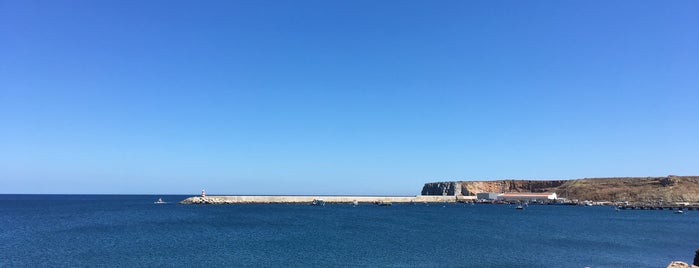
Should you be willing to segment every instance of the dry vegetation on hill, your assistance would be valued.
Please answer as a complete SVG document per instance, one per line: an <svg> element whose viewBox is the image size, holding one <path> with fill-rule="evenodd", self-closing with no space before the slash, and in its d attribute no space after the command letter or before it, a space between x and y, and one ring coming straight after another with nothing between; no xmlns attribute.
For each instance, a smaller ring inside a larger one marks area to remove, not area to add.
<svg viewBox="0 0 699 268"><path fill-rule="evenodd" d="M667 177L629 178L601 178L572 180L564 184L556 189L559 194L582 200L609 201L660 202L658 201L671 202L699 202L699 177L681 176L669 176Z"/></svg>

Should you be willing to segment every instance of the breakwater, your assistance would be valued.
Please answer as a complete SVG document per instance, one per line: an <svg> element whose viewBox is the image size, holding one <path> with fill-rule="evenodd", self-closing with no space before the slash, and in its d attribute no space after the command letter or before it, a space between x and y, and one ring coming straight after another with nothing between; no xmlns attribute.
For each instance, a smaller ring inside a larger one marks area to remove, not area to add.
<svg viewBox="0 0 699 268"><path fill-rule="evenodd" d="M458 202L470 200L470 197L460 196L425 196L419 195L417 196L193 196L181 201L180 204L309 204L315 200L322 200L326 203L358 203L375 203L379 202L402 203L429 203L452 202Z"/></svg>

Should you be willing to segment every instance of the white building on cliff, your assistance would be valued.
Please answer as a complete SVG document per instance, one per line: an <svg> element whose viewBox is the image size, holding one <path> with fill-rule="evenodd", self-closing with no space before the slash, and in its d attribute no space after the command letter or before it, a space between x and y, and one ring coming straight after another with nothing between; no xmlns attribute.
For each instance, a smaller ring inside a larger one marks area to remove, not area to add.
<svg viewBox="0 0 699 268"><path fill-rule="evenodd" d="M498 200L507 201L517 201L538 202L546 202L553 201L557 199L556 193L505 193L498 195Z"/></svg>

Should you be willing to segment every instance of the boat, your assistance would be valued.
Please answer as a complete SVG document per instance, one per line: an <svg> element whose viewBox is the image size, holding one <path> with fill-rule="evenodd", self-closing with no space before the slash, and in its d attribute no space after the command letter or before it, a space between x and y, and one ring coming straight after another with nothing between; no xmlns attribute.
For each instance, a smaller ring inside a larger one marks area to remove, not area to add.
<svg viewBox="0 0 699 268"><path fill-rule="evenodd" d="M522 210L525 208L521 205L517 205L516 208L518 210Z"/></svg>
<svg viewBox="0 0 699 268"><path fill-rule="evenodd" d="M353 206L357 206L358 205L358 201L356 200L353 201Z"/></svg>
<svg viewBox="0 0 699 268"><path fill-rule="evenodd" d="M163 201L162 198L158 198L158 200L153 203L158 204L164 204L167 203Z"/></svg>
<svg viewBox="0 0 699 268"><path fill-rule="evenodd" d="M318 206L324 206L325 204L324 200L322 199L314 199L311 204L311 205Z"/></svg>
<svg viewBox="0 0 699 268"><path fill-rule="evenodd" d="M684 214L684 211L682 209L679 209L673 213L677 214Z"/></svg>
<svg viewBox="0 0 699 268"><path fill-rule="evenodd" d="M393 204L389 201L379 201L375 203L378 205L381 206L390 206Z"/></svg>

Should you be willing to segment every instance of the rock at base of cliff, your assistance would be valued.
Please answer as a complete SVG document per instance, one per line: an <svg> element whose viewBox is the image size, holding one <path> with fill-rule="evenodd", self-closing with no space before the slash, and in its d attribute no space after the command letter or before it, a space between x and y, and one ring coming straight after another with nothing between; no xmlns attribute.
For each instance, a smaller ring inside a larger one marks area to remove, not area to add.
<svg viewBox="0 0 699 268"><path fill-rule="evenodd" d="M673 261L666 267L669 268L699 268L699 266L691 265L688 264L684 262L678 261Z"/></svg>

